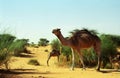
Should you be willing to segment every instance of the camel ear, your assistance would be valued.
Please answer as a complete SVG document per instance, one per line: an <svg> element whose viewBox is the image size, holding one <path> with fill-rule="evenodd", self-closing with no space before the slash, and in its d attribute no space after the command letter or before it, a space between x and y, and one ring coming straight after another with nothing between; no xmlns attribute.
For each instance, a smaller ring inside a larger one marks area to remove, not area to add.
<svg viewBox="0 0 120 78"><path fill-rule="evenodd" d="M58 31L62 30L58 28L57 28Z"/></svg>

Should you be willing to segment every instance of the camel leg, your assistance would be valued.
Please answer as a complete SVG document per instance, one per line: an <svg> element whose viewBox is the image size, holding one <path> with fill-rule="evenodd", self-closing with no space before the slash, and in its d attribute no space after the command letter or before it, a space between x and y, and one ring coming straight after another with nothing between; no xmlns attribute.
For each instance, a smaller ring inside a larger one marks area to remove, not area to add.
<svg viewBox="0 0 120 78"><path fill-rule="evenodd" d="M71 70L74 70L74 66L75 60L74 51L71 47L72 55L72 65Z"/></svg>
<svg viewBox="0 0 120 78"><path fill-rule="evenodd" d="M49 66L49 59L51 58L50 54L47 60L47 66Z"/></svg>
<svg viewBox="0 0 120 78"><path fill-rule="evenodd" d="M80 51L78 52L80 59L81 63L83 67L82 70L87 68L84 67L86 66L85 65L83 61L83 56L82 56Z"/></svg>
<svg viewBox="0 0 120 78"><path fill-rule="evenodd" d="M101 60L101 56L99 54L98 56L98 60L97 71L100 71Z"/></svg>
<svg viewBox="0 0 120 78"><path fill-rule="evenodd" d="M101 59L100 47L96 46L94 46L94 49L97 54L98 58L97 72L98 71L100 71Z"/></svg>

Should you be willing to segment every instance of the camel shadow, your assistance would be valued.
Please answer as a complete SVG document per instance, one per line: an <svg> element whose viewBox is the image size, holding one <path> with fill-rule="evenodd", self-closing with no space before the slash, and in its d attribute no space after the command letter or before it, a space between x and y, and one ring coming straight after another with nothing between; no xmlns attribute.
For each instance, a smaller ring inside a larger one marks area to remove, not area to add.
<svg viewBox="0 0 120 78"><path fill-rule="evenodd" d="M34 76L38 75L37 78L48 78L47 75L50 74L55 74L57 73L53 73L49 71L43 71L45 72L38 71L35 69L14 69L6 70L0 69L0 78L25 78L22 76L26 74L26 77L28 78L34 78ZM42 76L43 75L45 76ZM29 76L30 77L28 77L28 76ZM36 77L35 76L35 78L36 78Z"/></svg>
<svg viewBox="0 0 120 78"><path fill-rule="evenodd" d="M17 74L15 75L22 74L49 74L51 73L47 71L45 72L39 72L35 70L37 69L14 69L8 70L0 69L0 74Z"/></svg>
<svg viewBox="0 0 120 78"><path fill-rule="evenodd" d="M40 72L35 69L16 69L6 70L0 69L0 78L25 78L22 76L18 76L24 74L28 75L26 76L31 75L30 78L33 78L35 74L36 75L40 75L38 76L40 78L48 78L46 77L41 76L41 75L46 74L52 74L52 73L48 71L44 72Z"/></svg>
<svg viewBox="0 0 120 78"><path fill-rule="evenodd" d="M104 69L106 70L103 69L98 72L105 73L109 73L116 72L120 72L120 69L116 70L118 69L106 69L108 70Z"/></svg>

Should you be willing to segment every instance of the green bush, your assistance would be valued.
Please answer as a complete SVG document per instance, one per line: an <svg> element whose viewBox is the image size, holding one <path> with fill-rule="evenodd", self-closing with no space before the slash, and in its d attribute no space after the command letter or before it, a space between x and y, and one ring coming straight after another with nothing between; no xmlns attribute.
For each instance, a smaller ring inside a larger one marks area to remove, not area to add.
<svg viewBox="0 0 120 78"><path fill-rule="evenodd" d="M47 39L43 38L41 38L38 43L38 46L47 46L49 42Z"/></svg>
<svg viewBox="0 0 120 78"><path fill-rule="evenodd" d="M101 52L101 56L103 63L103 67L106 67L107 63L109 66L110 60L109 58L110 58L116 54L116 49L117 45L115 43L112 39L113 36L111 35L102 34L100 38L101 38L102 43L101 50L102 48ZM107 67L108 67L108 66L107 65Z"/></svg>
<svg viewBox="0 0 120 78"><path fill-rule="evenodd" d="M60 47L61 45L58 39L54 39L54 41L53 39L51 43L52 49L54 49L59 50L60 52Z"/></svg>
<svg viewBox="0 0 120 78"><path fill-rule="evenodd" d="M6 64L5 65L8 70L8 63L10 59L10 58L13 54L13 52L15 48L13 47L13 43L16 37L11 35L12 34L0 34L0 65Z"/></svg>
<svg viewBox="0 0 120 78"><path fill-rule="evenodd" d="M17 54L13 52L16 52L16 49L18 53L18 50L20 50L24 48L23 44L24 46L26 43L25 39L24 41L23 39L22 42L20 40L16 40L15 41L16 37L10 34L6 34L2 33L4 34L0 34L0 65L6 64L5 65L7 70L8 68L9 70L8 66L10 58L15 54Z"/></svg>
<svg viewBox="0 0 120 78"><path fill-rule="evenodd" d="M96 66L97 62L97 57L96 53L93 48L89 48L89 49L82 50L81 52L83 53L83 58L85 59L83 59L86 66L91 66L89 67L94 66Z"/></svg>
<svg viewBox="0 0 120 78"><path fill-rule="evenodd" d="M113 68L112 67L110 63L107 63L104 68L109 69Z"/></svg>
<svg viewBox="0 0 120 78"><path fill-rule="evenodd" d="M22 53L26 51L26 46L28 45L28 41L30 40L27 39L20 39L16 40L13 44L15 49L14 54L16 56L18 56Z"/></svg>

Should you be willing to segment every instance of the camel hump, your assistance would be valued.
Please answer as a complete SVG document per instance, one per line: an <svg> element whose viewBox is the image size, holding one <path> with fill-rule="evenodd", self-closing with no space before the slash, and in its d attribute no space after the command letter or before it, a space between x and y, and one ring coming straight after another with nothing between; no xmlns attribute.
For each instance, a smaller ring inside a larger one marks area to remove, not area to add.
<svg viewBox="0 0 120 78"><path fill-rule="evenodd" d="M90 30L83 28L85 29L80 30L77 32L75 33L78 34L85 34L96 35L98 33L94 30Z"/></svg>
<svg viewBox="0 0 120 78"><path fill-rule="evenodd" d="M73 36L71 37L72 43L74 43L76 46L79 42L80 41L87 43L100 40L96 34L96 32L95 32L91 30L92 31L85 29L81 29L83 30L77 30L73 32Z"/></svg>
<svg viewBox="0 0 120 78"><path fill-rule="evenodd" d="M97 38L97 35L95 34L99 34L94 30L90 30L83 28L85 29L79 30L75 30L73 33L73 37L76 38L84 38L89 37L94 38L92 37Z"/></svg>

